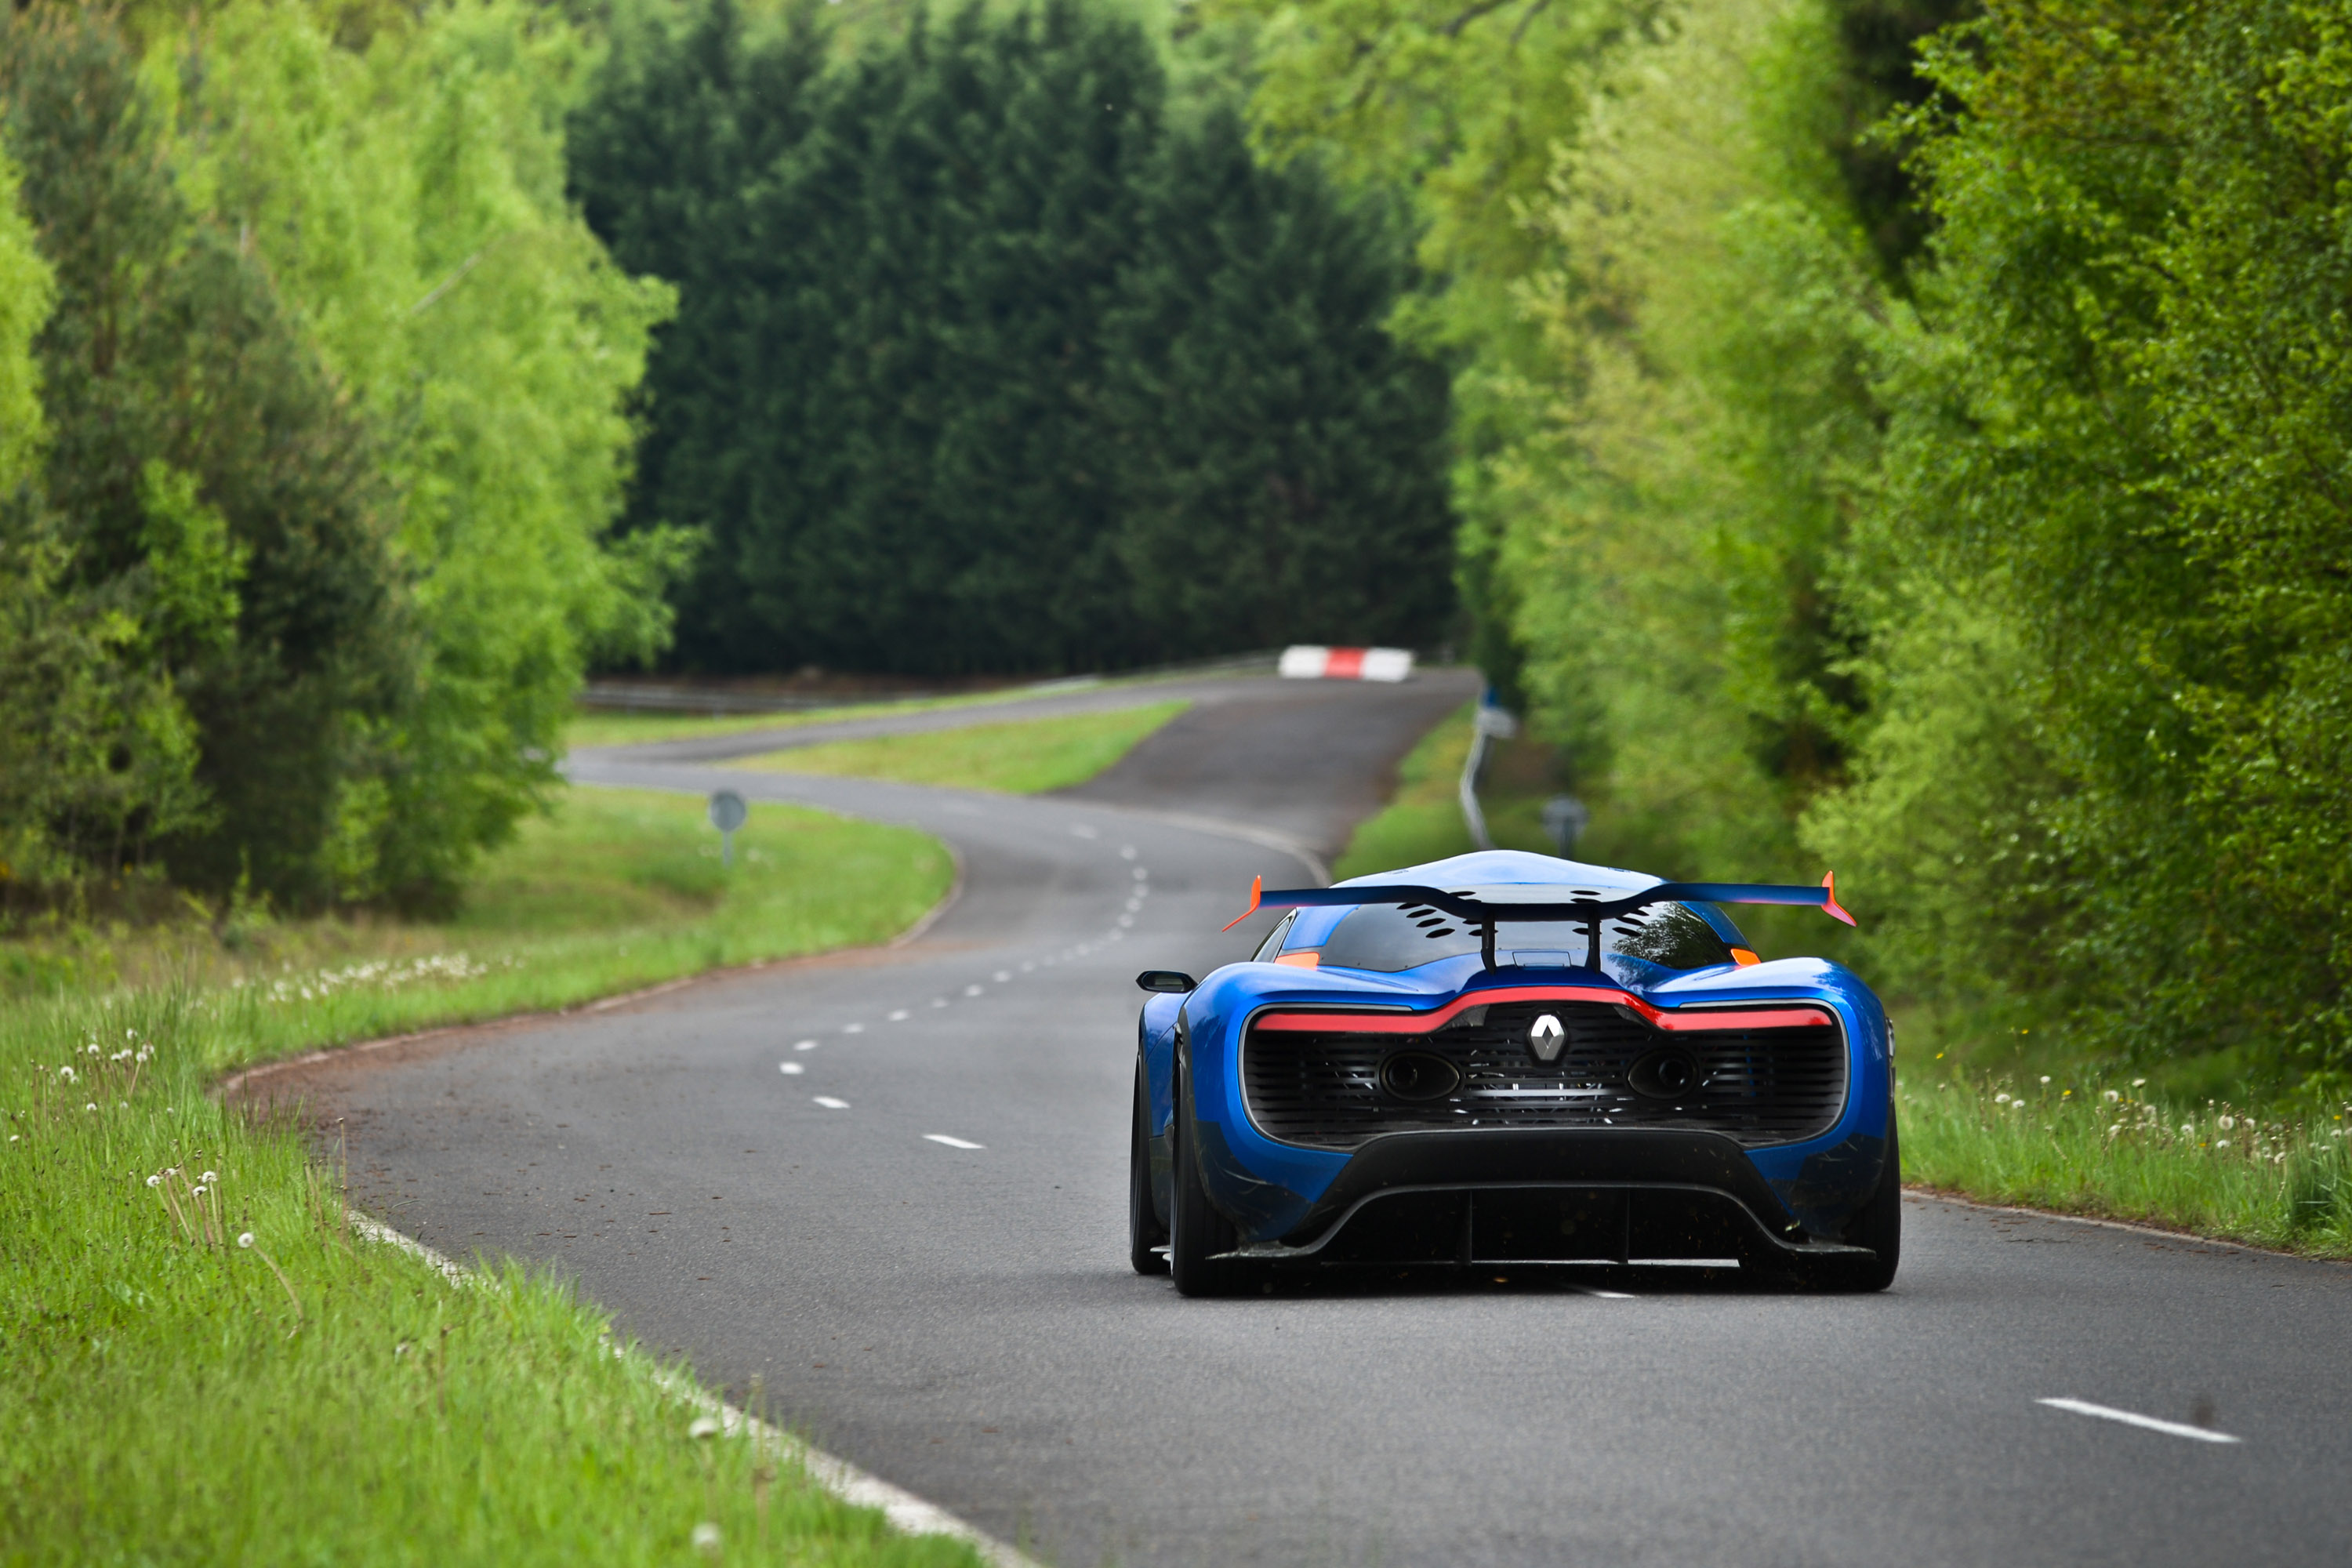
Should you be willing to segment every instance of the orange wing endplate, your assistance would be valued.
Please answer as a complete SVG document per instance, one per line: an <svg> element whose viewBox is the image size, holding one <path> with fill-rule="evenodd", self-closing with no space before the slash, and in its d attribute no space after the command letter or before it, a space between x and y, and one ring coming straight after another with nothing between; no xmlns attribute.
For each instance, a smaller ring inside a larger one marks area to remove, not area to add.
<svg viewBox="0 0 2352 1568"><path fill-rule="evenodd" d="M1253 878L1253 881L1248 907L1238 916L1220 930L1228 931L1258 910L1263 889L1263 876Z"/></svg>

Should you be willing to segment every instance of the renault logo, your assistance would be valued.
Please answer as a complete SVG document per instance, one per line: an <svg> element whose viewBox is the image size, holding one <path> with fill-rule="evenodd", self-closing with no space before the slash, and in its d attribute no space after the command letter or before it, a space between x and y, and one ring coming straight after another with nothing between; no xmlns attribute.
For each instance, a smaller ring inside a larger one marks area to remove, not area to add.
<svg viewBox="0 0 2352 1568"><path fill-rule="evenodd" d="M1545 1014L1538 1016L1531 1026L1528 1040L1528 1048L1538 1062L1549 1065L1559 1058L1565 1044L1565 1031L1561 1021L1554 1015Z"/></svg>

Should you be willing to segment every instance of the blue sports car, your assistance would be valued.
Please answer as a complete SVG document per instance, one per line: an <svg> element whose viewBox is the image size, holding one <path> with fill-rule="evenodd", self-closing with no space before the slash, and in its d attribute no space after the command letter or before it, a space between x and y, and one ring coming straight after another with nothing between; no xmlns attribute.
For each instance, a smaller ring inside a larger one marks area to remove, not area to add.
<svg viewBox="0 0 2352 1568"><path fill-rule="evenodd" d="M1174 971L1146 971L1134 1094L1129 1205L1132 1266L1196 1297L1259 1288L1276 1271L1332 1265L1735 1265L1745 1273L1833 1290L1883 1289L1898 1266L1900 1201L1889 1024L1874 994L1841 964L1809 957L1761 962L1720 904L1811 904L1851 924L1826 877L1822 887L1685 883L1522 852L1475 853L1324 889L1252 893L1251 906L1291 910L1250 957L1195 981Z"/></svg>

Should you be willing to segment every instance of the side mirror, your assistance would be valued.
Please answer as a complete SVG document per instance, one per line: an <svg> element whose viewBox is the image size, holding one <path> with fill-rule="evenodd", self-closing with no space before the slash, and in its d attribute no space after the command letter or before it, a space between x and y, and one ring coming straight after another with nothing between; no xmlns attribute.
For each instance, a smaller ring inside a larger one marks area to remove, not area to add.
<svg viewBox="0 0 2352 1568"><path fill-rule="evenodd" d="M1139 988L1147 992L1174 994L1188 993L1196 988L1197 983L1192 977L1181 972L1153 970L1140 973L1136 979Z"/></svg>

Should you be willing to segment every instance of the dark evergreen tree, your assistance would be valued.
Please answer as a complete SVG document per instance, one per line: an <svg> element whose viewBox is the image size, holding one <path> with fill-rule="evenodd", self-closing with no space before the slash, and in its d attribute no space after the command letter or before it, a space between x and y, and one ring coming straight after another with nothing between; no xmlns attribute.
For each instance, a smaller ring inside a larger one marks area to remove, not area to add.
<svg viewBox="0 0 2352 1568"><path fill-rule="evenodd" d="M1195 130L1170 137L1153 184L1139 246L1107 331L1108 423L1115 434L1122 506L1118 544L1135 582L1136 614L1161 654L1265 647L1288 640L1413 642L1443 624L1451 605L1452 531L1443 476L1447 395L1442 369L1401 349L1381 326L1402 283L1402 245L1374 207L1350 205L1306 162L1266 170L1251 158L1239 114L1219 108Z"/></svg>
<svg viewBox="0 0 2352 1568"><path fill-rule="evenodd" d="M367 730L406 697L413 661L365 434L237 239L195 220L173 187L123 40L98 16L41 5L0 21L0 128L24 174L22 199L57 276L56 309L37 342L52 434L42 497L73 582L88 592L120 584L143 621L142 636L194 717L199 750L194 776L212 802L207 824L168 837L160 847L175 880L218 889L239 880L299 903L329 891L325 858L345 784L364 774ZM190 561L184 532L226 530L209 563ZM190 571L223 617L178 606Z"/></svg>
<svg viewBox="0 0 2352 1568"><path fill-rule="evenodd" d="M756 40L720 0L684 27L633 22L573 132L572 177L590 218L625 266L677 280L682 302L649 373L648 431L634 520L703 526L714 540L680 614L679 657L704 668L776 669L805 664L913 672L1094 668L1315 632L1403 637L1433 629L1444 615L1445 511L1439 486L1443 386L1378 331L1401 280L1400 240L1306 174L1252 169L1233 117L1172 142L1163 124L1164 72L1153 45L1133 23L1059 0L998 18L973 5L828 72L813 5ZM1179 561L1218 584L1169 595L1162 574Z"/></svg>

